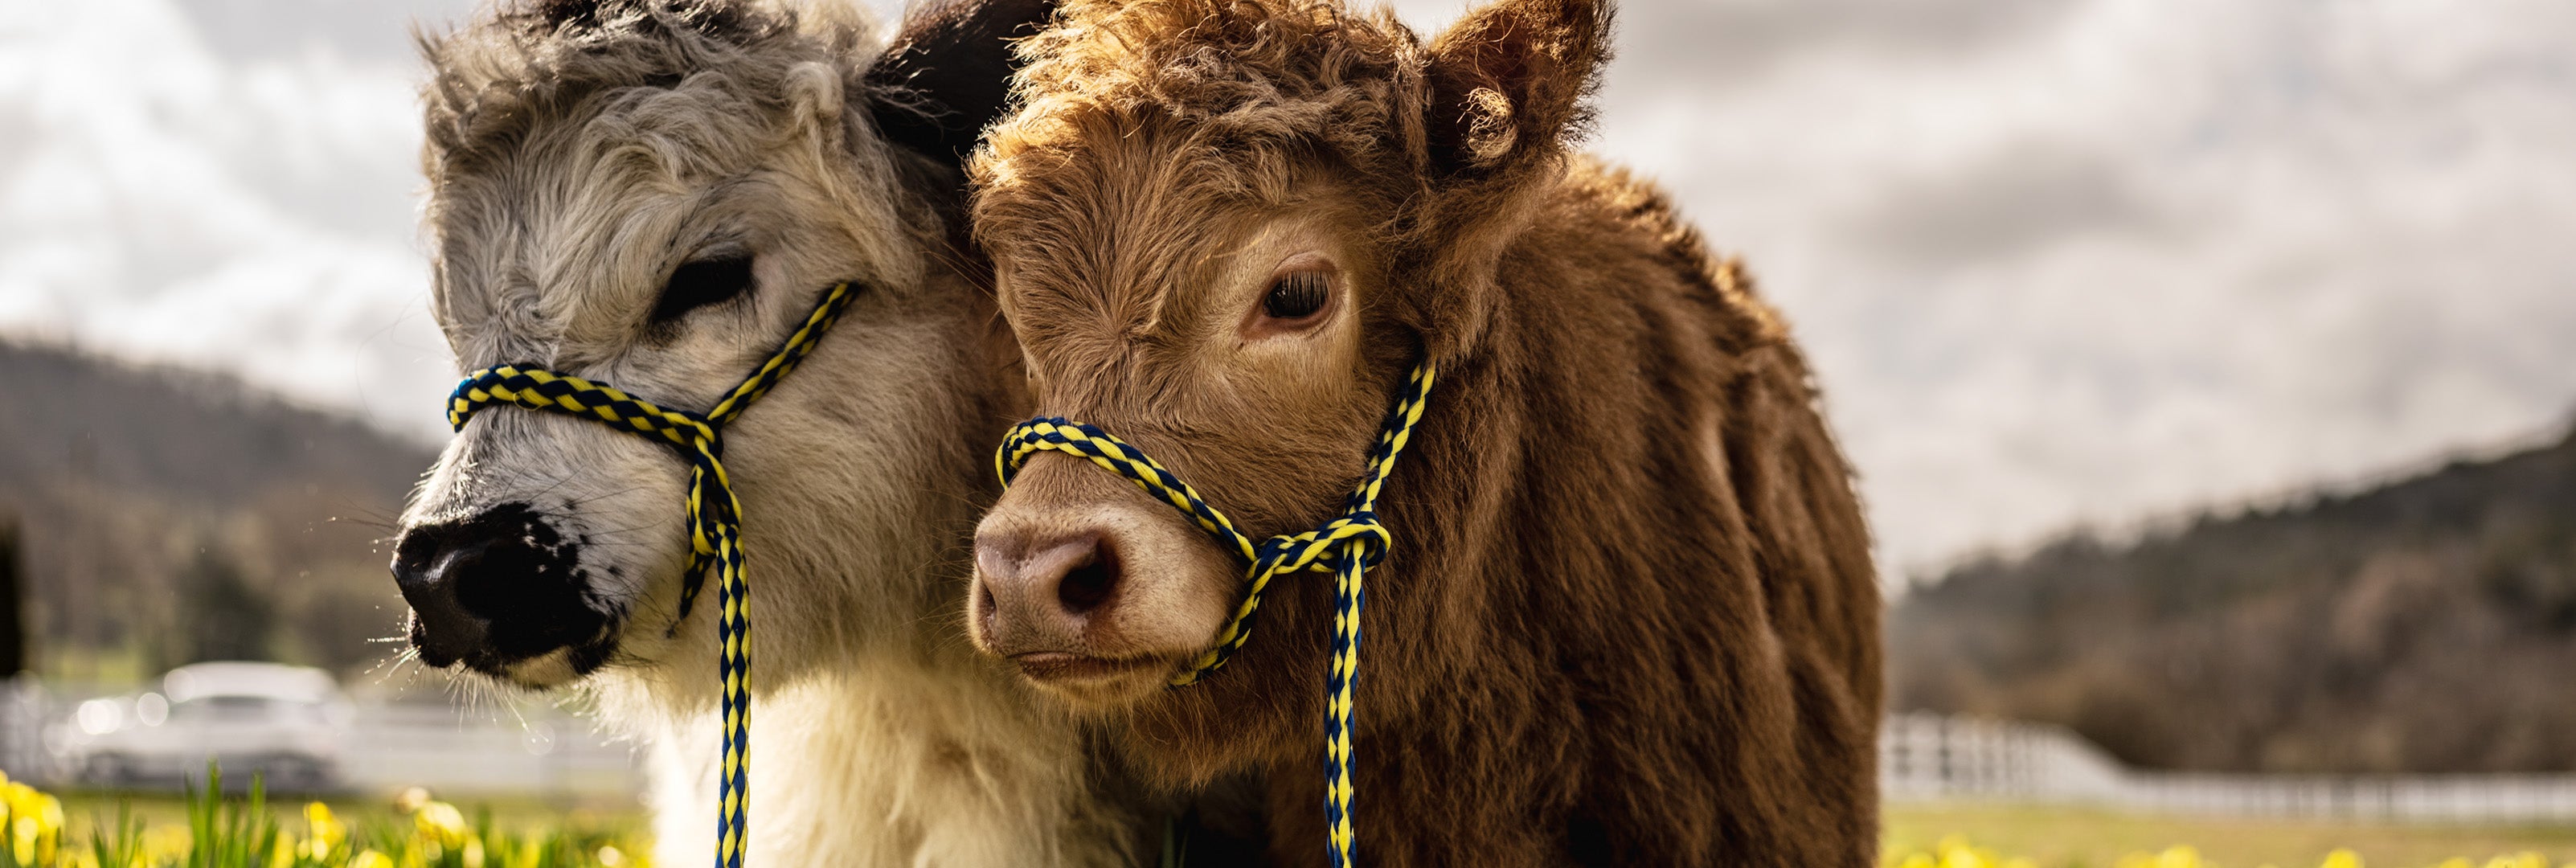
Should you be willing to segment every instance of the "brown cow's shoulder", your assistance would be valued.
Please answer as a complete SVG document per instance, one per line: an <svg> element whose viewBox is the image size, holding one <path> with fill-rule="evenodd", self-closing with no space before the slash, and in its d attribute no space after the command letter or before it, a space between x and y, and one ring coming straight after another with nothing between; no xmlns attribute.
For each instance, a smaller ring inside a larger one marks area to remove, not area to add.
<svg viewBox="0 0 2576 868"><path fill-rule="evenodd" d="M1876 855L1875 730L1881 707L1877 585L1850 472L1825 425L1806 359L1739 263L1721 259L1651 183L1566 150L1608 41L1605 0L1492 0L1427 43L1386 17L1353 14L1333 0L1077 0L1031 48L1019 114L993 129L978 160L977 238L1003 262L1002 307L1025 348L1042 411L1103 426L1150 453L1259 535L1300 531L1330 517L1373 436L1378 414L1419 354L1438 364L1439 381L1377 506L1394 544L1368 583L1355 707L1354 801L1359 859L1364 865L1869 865ZM1069 455L1033 461L979 530L978 583L997 602L970 624L978 643L1066 697L1105 710L1145 776L1183 790L1249 769L1268 776L1271 857L1284 865L1325 861L1323 735L1335 581L1305 572L1271 582L1254 636L1219 672L1182 690L1163 689L1156 664L1220 629L1242 568L1171 506ZM1346 288L1335 314L1273 314L1264 298L1316 260ZM1258 260L1242 275L1204 263ZM1311 323L1257 334L1251 324Z"/></svg>
<svg viewBox="0 0 2576 868"><path fill-rule="evenodd" d="M1372 602L1360 772L1362 851L1389 864L1631 863L1857 865L1875 858L1874 734L1880 703L1876 585L1849 473L1817 412L1808 373L1775 313L1752 294L1737 265L1715 261L1658 192L1616 170L1578 159L1504 258L1491 338L1444 381L1385 509L1401 541ZM1300 857L1320 832L1316 774L1284 775L1275 808L1315 828L1280 828L1273 842Z"/></svg>

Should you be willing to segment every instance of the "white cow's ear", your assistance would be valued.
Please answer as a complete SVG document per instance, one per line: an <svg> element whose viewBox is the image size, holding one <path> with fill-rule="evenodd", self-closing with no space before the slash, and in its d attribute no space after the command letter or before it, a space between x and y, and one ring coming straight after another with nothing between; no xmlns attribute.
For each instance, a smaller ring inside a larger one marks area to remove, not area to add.
<svg viewBox="0 0 2576 868"><path fill-rule="evenodd" d="M1056 0L949 0L914 9L903 29L865 75L871 93L872 114L880 135L890 143L922 153L944 163L959 164L976 146L984 128L1000 118L1009 103L1011 78L1021 64L1013 40L1038 33L1054 15Z"/></svg>
<svg viewBox="0 0 2576 868"><path fill-rule="evenodd" d="M1580 134L1589 122L1588 96L1596 87L1598 71L1607 61L1612 14L1607 0L1500 0L1473 11L1440 35L1430 48L1427 72L1430 91L1424 122L1435 172L1471 175L1498 173L1554 157L1565 139Z"/></svg>

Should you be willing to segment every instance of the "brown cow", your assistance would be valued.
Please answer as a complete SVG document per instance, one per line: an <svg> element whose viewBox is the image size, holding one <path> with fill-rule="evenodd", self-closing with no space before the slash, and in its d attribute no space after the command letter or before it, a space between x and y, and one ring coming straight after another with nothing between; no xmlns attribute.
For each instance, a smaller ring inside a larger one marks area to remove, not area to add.
<svg viewBox="0 0 2576 868"><path fill-rule="evenodd" d="M1780 320L1647 183L1565 149L1606 52L1609 11L1601 0L1505 0L1475 12L1427 46L1384 13L1360 17L1324 0L1077 0L1025 48L1021 111L989 133L975 164L977 236L996 260L1001 305L1022 344L1041 412L1099 425L1155 456L1256 536L1308 529L1339 513L1390 402L1418 358L1438 361L1442 378L1379 504L1394 550L1371 578L1357 697L1356 850L1371 865L1621 864L1866 865L1875 859L1874 733L1881 710L1877 585L1849 471L1817 411L1817 388ZM1251 769L1268 774L1273 856L1297 864L1325 858L1321 743L1333 587L1325 576L1304 572L1275 583L1249 645L1203 684L1167 690L1165 681L1205 649L1243 593L1243 566L1170 506L1077 457L1039 453L979 528L973 638L1070 703L1126 723L1126 748L1162 784L1185 788Z"/></svg>

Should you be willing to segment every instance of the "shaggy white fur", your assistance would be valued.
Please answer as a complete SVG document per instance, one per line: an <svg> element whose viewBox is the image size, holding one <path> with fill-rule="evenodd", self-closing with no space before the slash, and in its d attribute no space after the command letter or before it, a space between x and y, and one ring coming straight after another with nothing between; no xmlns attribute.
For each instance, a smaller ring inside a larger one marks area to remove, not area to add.
<svg viewBox="0 0 2576 868"><path fill-rule="evenodd" d="M1032 701L1012 674L979 658L962 636L963 542L988 493L986 448L1017 400L990 296L946 260L955 169L882 143L870 122L869 40L850 12L799 15L729 2L608 2L492 11L458 32L422 40L437 76L427 90L436 315L463 369L525 361L599 380L667 405L703 410L776 347L829 284L856 278L867 287L808 361L727 430L726 462L743 506L752 638L751 865L1129 865L1142 849L1133 802L1105 795L1079 725ZM648 745L660 864L696 864L713 852L718 744L713 588L681 619L685 465L667 449L587 420L503 409L483 414L450 444L405 515L405 532L523 503L562 537L587 605L608 617L606 662L595 670L567 649L506 663L485 673L525 687L580 689L595 698L603 723ZM648 316L675 266L698 259L752 256L754 290L658 324Z"/></svg>

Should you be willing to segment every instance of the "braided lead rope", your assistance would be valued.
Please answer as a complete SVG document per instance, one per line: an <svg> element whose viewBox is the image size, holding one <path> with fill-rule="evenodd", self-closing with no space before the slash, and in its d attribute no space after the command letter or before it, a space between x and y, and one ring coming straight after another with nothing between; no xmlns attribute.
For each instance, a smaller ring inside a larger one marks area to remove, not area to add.
<svg viewBox="0 0 2576 868"><path fill-rule="evenodd" d="M1179 477L1139 449L1094 426L1053 417L1035 419L1013 428L996 454L996 470L1006 488L1031 455L1046 449L1081 456L1134 482L1144 491L1190 516L1219 546L1229 549L1248 565L1246 595L1209 650L1169 683L1176 688L1194 684L1216 671L1247 641L1264 592L1274 575L1305 570L1332 571L1336 577L1336 603L1326 722L1328 846L1333 866L1347 868L1353 864L1354 838L1350 808L1353 792L1351 779L1353 695L1361 636L1360 617L1364 602L1364 570L1383 559L1393 540L1374 512L1376 500L1421 416L1437 369L1427 359L1414 367L1405 392L1388 412L1362 478L1345 502L1344 513L1314 529L1255 542Z"/></svg>
<svg viewBox="0 0 2576 868"><path fill-rule="evenodd" d="M460 383L449 399L448 420L459 432L481 408L502 404L593 419L616 429L674 445L690 464L688 511L692 556L685 575L679 617L686 619L710 565L718 571L723 747L716 863L719 868L741 868L746 847L749 696L748 591L740 542L740 509L722 461L722 428L794 370L841 315L855 294L851 283L836 284L776 353L704 415L661 407L605 385L531 365L504 365L477 371Z"/></svg>

